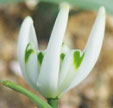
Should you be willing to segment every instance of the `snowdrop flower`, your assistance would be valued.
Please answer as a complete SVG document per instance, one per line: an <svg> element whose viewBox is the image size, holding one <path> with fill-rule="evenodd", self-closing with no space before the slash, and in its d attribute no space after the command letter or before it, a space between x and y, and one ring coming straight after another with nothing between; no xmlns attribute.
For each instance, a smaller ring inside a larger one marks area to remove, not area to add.
<svg viewBox="0 0 113 108"><path fill-rule="evenodd" d="M19 36L18 45L18 57L21 69L22 72L25 79L30 86L34 89L41 93L44 97L49 98L54 98L62 96L63 94L69 90L77 85L86 78L91 71L95 64L98 58L102 45L104 36L105 22L105 11L104 7L101 7L99 11L95 22L92 29L87 43L86 46L83 51L76 49L72 50L67 47L67 46L63 44L63 40L67 24L69 11L69 7L68 4L63 4L60 9L60 11L56 19L47 48L44 52L38 49L38 45L35 31L31 17L26 17L21 27Z"/></svg>

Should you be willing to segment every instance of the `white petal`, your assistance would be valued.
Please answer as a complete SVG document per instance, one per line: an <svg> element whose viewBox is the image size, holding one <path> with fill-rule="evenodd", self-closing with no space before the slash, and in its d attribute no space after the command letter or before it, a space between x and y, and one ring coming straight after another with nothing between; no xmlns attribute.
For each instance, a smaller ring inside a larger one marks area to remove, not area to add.
<svg viewBox="0 0 113 108"><path fill-rule="evenodd" d="M66 91L63 92L65 92L74 87L77 85L86 78L91 71L95 64L99 56L101 49L103 41L104 36L105 24L105 10L102 6L99 11L95 22L89 37L86 47L84 51L85 52L84 57L84 58L78 71L74 81Z"/></svg>
<svg viewBox="0 0 113 108"><path fill-rule="evenodd" d="M67 53L71 50L67 45L63 43L62 48L62 53L66 54Z"/></svg>
<svg viewBox="0 0 113 108"><path fill-rule="evenodd" d="M78 70L81 63L83 59L84 55L80 50L73 50L69 52L68 52L64 58L63 63L61 69L61 71L59 77L58 93L57 95L60 96L64 90L68 88L74 79L77 73L77 69Z"/></svg>
<svg viewBox="0 0 113 108"><path fill-rule="evenodd" d="M57 95L57 96L61 94L59 93L63 93L61 92L64 91L70 84L74 77L76 73L76 70L74 69L73 62L73 55L74 51L71 51L67 53L64 58L61 69L59 76L58 88Z"/></svg>
<svg viewBox="0 0 113 108"><path fill-rule="evenodd" d="M16 61L11 61L10 66L11 72L12 72L16 75L17 75L21 77L23 77L20 69L19 63Z"/></svg>
<svg viewBox="0 0 113 108"><path fill-rule="evenodd" d="M33 83L36 83L38 77L39 71L39 67L38 69L39 65L38 67L37 57L37 53L34 51L30 56L28 61L25 65L26 71L28 73L26 73L29 77Z"/></svg>
<svg viewBox="0 0 113 108"><path fill-rule="evenodd" d="M30 17L26 17L21 27L19 35L18 44L18 58L21 69L22 72L24 77L29 84L32 85L33 88L35 88L35 86L30 79L27 73L25 65L25 51L28 44L28 43L32 43L34 47L34 49L37 49L38 45L37 46L37 41L35 31L33 26L33 22L31 18Z"/></svg>
<svg viewBox="0 0 113 108"><path fill-rule="evenodd" d="M60 54L62 46L63 39L67 24L69 10L69 6L67 4L63 6L62 7L58 15L54 26L52 32L49 42L44 58L42 64L41 70L38 81L38 87L39 85L41 89L42 87L42 90L43 94L53 97L55 97L55 95L57 88L58 77L59 73L60 59Z"/></svg>
<svg viewBox="0 0 113 108"><path fill-rule="evenodd" d="M25 71L23 71L25 75L26 78L27 76L27 78L30 82L31 83L28 82L31 87L36 90L38 90L38 88L36 84L37 79L39 74L39 66L37 60L37 53L34 51L29 57L29 59L27 63L25 65Z"/></svg>

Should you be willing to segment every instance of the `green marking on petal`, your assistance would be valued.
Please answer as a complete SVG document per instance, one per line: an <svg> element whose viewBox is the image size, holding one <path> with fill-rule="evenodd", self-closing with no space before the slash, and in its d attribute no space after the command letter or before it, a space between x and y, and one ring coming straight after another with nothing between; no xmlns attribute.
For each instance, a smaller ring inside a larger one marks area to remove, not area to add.
<svg viewBox="0 0 113 108"><path fill-rule="evenodd" d="M65 56L65 54L63 53L61 53L60 56L61 61L63 61Z"/></svg>
<svg viewBox="0 0 113 108"><path fill-rule="evenodd" d="M73 61L75 69L78 69L79 68L82 61L84 57L84 52L81 56L80 53L80 51L75 51L73 57Z"/></svg>
<svg viewBox="0 0 113 108"><path fill-rule="evenodd" d="M25 51L25 62L27 65L30 55L35 52L34 51L32 48L28 48L30 47L30 43L28 43L28 44Z"/></svg>
<svg viewBox="0 0 113 108"><path fill-rule="evenodd" d="M37 56L39 64L41 65L43 60L44 55L43 54L42 52L39 52Z"/></svg>

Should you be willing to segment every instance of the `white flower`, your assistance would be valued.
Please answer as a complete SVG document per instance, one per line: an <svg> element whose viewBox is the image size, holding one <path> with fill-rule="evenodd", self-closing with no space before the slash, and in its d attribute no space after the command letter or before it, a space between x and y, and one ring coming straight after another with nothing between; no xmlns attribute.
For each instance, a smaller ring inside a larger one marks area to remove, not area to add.
<svg viewBox="0 0 113 108"><path fill-rule="evenodd" d="M63 44L63 40L67 24L69 11L69 7L68 4L63 4L65 5L62 5L59 13L56 19L55 25L54 25L48 45L46 50L41 52L38 48L38 46L37 42L36 35L31 17L26 17L22 25L19 36L18 47L18 57L21 69L22 72L25 79L30 86L34 89L40 92L44 97L49 98L54 98L62 96L63 94L69 90L77 85L86 78L91 71L95 64L98 58L102 45L104 36L105 24L105 11L104 7L101 7L98 13L96 20L92 29L86 46L83 51L77 50L79 49L72 50Z"/></svg>

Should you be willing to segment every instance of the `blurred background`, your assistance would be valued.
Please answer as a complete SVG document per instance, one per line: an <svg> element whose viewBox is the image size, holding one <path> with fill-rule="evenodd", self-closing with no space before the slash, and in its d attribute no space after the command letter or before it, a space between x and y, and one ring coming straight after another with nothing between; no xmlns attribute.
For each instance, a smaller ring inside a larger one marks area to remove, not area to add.
<svg viewBox="0 0 113 108"><path fill-rule="evenodd" d="M17 44L19 31L21 24L23 20L26 16L30 16L34 19L34 24L37 35L38 40L40 49L45 49L47 45L51 32L54 22L58 12L58 4L54 4L49 2L38 2L34 0L28 0L28 1L16 3L12 3L4 4L0 3L0 80L11 80L32 91L38 95L40 95L39 94L31 89L27 84L23 78L18 64L17 57ZM107 14L106 23L106 28L104 41L100 56L93 70L86 80L85 80L79 85L71 90L62 97L59 101L59 108L113 108L113 18L111 14ZM91 11L77 8L72 6L69 17L68 25L64 41L70 48L78 48L82 50L84 48L88 38L90 31L95 19L96 15L97 15L96 11ZM34 104L26 97L12 90L7 88L0 85L0 108L36 108Z"/></svg>

